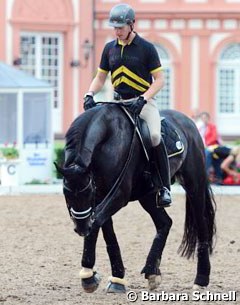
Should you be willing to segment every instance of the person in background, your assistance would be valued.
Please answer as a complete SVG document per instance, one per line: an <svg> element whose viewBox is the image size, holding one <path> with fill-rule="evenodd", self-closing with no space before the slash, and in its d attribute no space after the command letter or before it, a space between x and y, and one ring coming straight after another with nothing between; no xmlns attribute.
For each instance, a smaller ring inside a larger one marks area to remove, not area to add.
<svg viewBox="0 0 240 305"><path fill-rule="evenodd" d="M211 122L211 118L208 112L202 112L201 114L200 112L199 118L202 122L202 123L199 127L199 131L202 137L205 147L208 147L212 145L220 144L221 142L217 129L216 125Z"/></svg>
<svg viewBox="0 0 240 305"><path fill-rule="evenodd" d="M204 125L204 123L200 116L201 112L196 108L197 109L193 109L193 111L191 117L199 131L200 133L200 129L201 131ZM202 134L201 135L202 137Z"/></svg>
<svg viewBox="0 0 240 305"><path fill-rule="evenodd" d="M238 146L231 149L229 155L225 158L221 164L221 168L222 170L226 175L225 179L223 180L223 184L240 184L240 147Z"/></svg>
<svg viewBox="0 0 240 305"><path fill-rule="evenodd" d="M220 136L219 136L216 125L211 122L211 118L209 113L207 112L201 112L197 117L195 120L195 123L198 129L203 141L205 148L205 149L206 170L208 177L210 177L212 168L215 164L214 163L219 163L213 159L213 157L212 153L215 148L221 144ZM217 172L215 172L217 180L221 180L221 170L219 169L219 165L217 164L216 169L217 167Z"/></svg>
<svg viewBox="0 0 240 305"><path fill-rule="evenodd" d="M225 158L229 156L231 152L231 148L221 145L213 145L209 147L208 146L208 151L209 155L211 170L209 168L208 175L209 181L214 184L223 184L223 180L226 175L221 168L221 165Z"/></svg>
<svg viewBox="0 0 240 305"><path fill-rule="evenodd" d="M212 145L209 150L211 154L212 160L212 164L214 171L214 178L211 174L210 178L210 181L215 184L240 184L240 146L237 146L232 148L225 146L221 145L213 147Z"/></svg>

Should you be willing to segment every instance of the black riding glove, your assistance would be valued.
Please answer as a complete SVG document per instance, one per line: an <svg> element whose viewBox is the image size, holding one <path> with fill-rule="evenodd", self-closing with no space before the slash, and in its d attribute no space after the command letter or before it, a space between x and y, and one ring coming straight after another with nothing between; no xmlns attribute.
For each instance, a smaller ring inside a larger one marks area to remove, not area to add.
<svg viewBox="0 0 240 305"><path fill-rule="evenodd" d="M86 94L84 98L84 109L85 111L96 106L96 104L92 95L88 94Z"/></svg>
<svg viewBox="0 0 240 305"><path fill-rule="evenodd" d="M143 107L147 102L144 98L143 96L139 96L137 100L132 103L132 105L131 105L129 110L134 114L137 116L141 113Z"/></svg>

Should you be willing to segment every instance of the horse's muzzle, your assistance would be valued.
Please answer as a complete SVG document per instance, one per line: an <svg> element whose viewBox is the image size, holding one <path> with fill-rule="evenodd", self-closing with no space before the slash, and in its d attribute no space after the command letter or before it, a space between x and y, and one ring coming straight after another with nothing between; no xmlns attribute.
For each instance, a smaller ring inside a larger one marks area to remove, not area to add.
<svg viewBox="0 0 240 305"><path fill-rule="evenodd" d="M82 237L84 237L90 234L91 231L90 218L89 219L84 221L85 222L81 221L73 220L74 224L74 232L81 236Z"/></svg>
<svg viewBox="0 0 240 305"><path fill-rule="evenodd" d="M74 227L74 232L78 234L79 236L84 237L88 236L90 234L91 230L88 226L88 228L83 228L85 229L79 228L76 224Z"/></svg>
<svg viewBox="0 0 240 305"><path fill-rule="evenodd" d="M85 237L89 235L92 231L97 230L99 229L100 225L99 225L97 220L95 217L94 213L92 213L90 217L86 220L84 222L80 221L78 221L75 219L73 219L74 225L74 232L81 236L81 237Z"/></svg>

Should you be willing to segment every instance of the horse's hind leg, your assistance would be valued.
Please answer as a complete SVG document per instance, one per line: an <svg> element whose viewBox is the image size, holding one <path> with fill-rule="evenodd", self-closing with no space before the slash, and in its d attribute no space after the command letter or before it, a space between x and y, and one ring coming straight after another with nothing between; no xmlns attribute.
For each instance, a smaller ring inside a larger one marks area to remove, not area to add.
<svg viewBox="0 0 240 305"><path fill-rule="evenodd" d="M120 250L113 226L112 218L111 218L107 221L106 221L102 227L103 235L105 242L111 265L112 272L112 276L109 280L109 282L107 288L107 292L120 293L126 292L126 288L125 287L126 283L124 279L125 271L125 270L122 259Z"/></svg>
<svg viewBox="0 0 240 305"><path fill-rule="evenodd" d="M147 258L146 263L141 273L145 273L145 278L148 279L148 284L150 290L156 289L161 283L161 279L160 264L162 255L170 229L172 225L172 221L164 209L160 209L156 207L155 194L150 194L139 201L142 206L150 215L155 225L157 232L152 244L150 251Z"/></svg>
<svg viewBox="0 0 240 305"><path fill-rule="evenodd" d="M190 160L182 173L183 185L186 191L186 210L185 229L182 243L180 249L183 255L189 258L190 256L194 255L195 250L197 247L197 272L194 284L194 288L205 287L209 284L210 271L211 269L209 255L212 250L212 246L213 236L215 232L215 225L214 220L215 216L214 205L214 200L210 192L203 162L197 166L193 164L189 164Z"/></svg>
<svg viewBox="0 0 240 305"><path fill-rule="evenodd" d="M203 208L196 207L196 220L198 235L197 256L198 260L197 265L197 272L193 287L195 289L208 286L209 282L211 267L209 255L212 253L213 245L213 237L215 233L215 220L214 199L211 193L210 189L206 182L205 190L203 190L204 196L204 201Z"/></svg>
<svg viewBox="0 0 240 305"><path fill-rule="evenodd" d="M98 287L100 282L100 277L98 273L92 270L95 264L96 254L96 244L98 236L99 230L98 228L97 230L93 230L89 235L84 238L84 243L82 261L82 268L80 271L80 276L82 284L82 286L85 292L91 293L95 291Z"/></svg>

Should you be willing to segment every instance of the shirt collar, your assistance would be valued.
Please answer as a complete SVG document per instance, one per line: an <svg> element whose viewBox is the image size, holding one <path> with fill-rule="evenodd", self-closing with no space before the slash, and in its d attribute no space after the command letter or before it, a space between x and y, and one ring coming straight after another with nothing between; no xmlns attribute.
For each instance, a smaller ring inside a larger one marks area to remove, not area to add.
<svg viewBox="0 0 240 305"><path fill-rule="evenodd" d="M136 33L135 37L133 39L129 44L129 45L133 44L138 45L140 40L140 38L138 34ZM114 46L121 45L121 42L120 44L118 39L116 39L114 43Z"/></svg>

